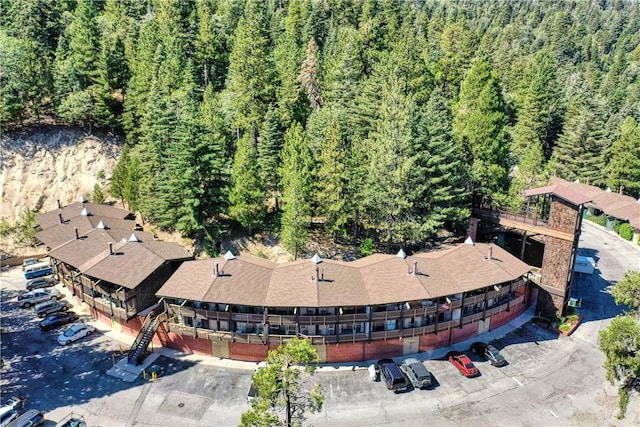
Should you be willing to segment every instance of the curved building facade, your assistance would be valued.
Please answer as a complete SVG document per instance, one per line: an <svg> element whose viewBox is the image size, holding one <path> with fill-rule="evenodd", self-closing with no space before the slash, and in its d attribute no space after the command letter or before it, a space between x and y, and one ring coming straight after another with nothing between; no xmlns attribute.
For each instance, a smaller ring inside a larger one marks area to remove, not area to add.
<svg viewBox="0 0 640 427"><path fill-rule="evenodd" d="M396 255L377 254L350 262L324 260L319 257L280 264L252 256L233 256L229 251L225 256L214 259L185 261L157 292L165 311L166 319L158 331L160 343L188 352L247 361L263 361L268 351L294 336L310 338L323 363L361 361L428 351L474 337L504 324L523 312L533 300L526 277L531 267L497 246L468 241L464 244L407 256L401 251Z"/></svg>

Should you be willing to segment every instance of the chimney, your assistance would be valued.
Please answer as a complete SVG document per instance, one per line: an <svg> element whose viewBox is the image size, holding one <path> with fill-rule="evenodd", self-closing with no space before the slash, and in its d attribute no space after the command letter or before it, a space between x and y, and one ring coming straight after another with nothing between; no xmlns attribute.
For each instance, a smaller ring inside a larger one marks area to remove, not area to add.
<svg viewBox="0 0 640 427"><path fill-rule="evenodd" d="M114 254L113 251L113 243L111 242L109 242L109 255L113 255Z"/></svg>
<svg viewBox="0 0 640 427"><path fill-rule="evenodd" d="M75 235L75 239L77 240L79 239L79 235L78 228L76 227L74 227Z"/></svg>
<svg viewBox="0 0 640 427"><path fill-rule="evenodd" d="M417 273L417 260L414 260L413 263L413 270L412 274L415 276Z"/></svg>
<svg viewBox="0 0 640 427"><path fill-rule="evenodd" d="M60 204L60 199L57 199L57 201L58 209L62 209L61 202Z"/></svg>
<svg viewBox="0 0 640 427"><path fill-rule="evenodd" d="M492 260L492 246L489 246L488 255L485 259Z"/></svg>
<svg viewBox="0 0 640 427"><path fill-rule="evenodd" d="M63 219L62 214L60 211L58 215L59 217L59 224L64 224L64 220Z"/></svg>
<svg viewBox="0 0 640 427"><path fill-rule="evenodd" d="M215 264L214 275L214 277L218 277L219 275L219 264L217 261Z"/></svg>

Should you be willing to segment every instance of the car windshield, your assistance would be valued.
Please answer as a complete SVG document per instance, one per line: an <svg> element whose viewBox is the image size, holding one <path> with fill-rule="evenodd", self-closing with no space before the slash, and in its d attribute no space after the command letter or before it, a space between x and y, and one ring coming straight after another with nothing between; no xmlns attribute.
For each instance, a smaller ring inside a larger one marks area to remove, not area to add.
<svg viewBox="0 0 640 427"><path fill-rule="evenodd" d="M69 328L64 334L64 336L69 337L76 333L78 329L76 328Z"/></svg>
<svg viewBox="0 0 640 427"><path fill-rule="evenodd" d="M474 367L475 366L471 363L466 363L465 366L467 369L473 369Z"/></svg>

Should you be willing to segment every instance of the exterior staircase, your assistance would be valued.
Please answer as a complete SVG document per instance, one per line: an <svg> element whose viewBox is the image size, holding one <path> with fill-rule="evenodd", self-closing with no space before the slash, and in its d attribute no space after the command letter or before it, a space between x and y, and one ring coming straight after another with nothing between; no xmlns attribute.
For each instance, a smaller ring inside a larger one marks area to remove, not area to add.
<svg viewBox="0 0 640 427"><path fill-rule="evenodd" d="M166 315L163 311L158 313L155 309L146 316L141 328L134 342L128 352L127 359L127 363L132 364L136 366L140 364L144 359L146 351L154 336L160 324L166 320Z"/></svg>

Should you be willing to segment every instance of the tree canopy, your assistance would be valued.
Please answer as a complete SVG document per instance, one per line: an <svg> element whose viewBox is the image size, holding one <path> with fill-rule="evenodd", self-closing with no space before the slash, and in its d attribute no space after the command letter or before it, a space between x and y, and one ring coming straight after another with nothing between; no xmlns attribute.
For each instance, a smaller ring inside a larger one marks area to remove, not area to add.
<svg viewBox="0 0 640 427"><path fill-rule="evenodd" d="M274 350L270 350L266 359L266 367L260 367L251 378L258 395L251 401L251 409L242 414L240 426L301 426L305 419L307 412L315 413L322 409L324 398L319 384L313 385L309 384L310 378L316 370L319 357L309 340L299 339L294 337Z"/></svg>
<svg viewBox="0 0 640 427"><path fill-rule="evenodd" d="M472 205L488 204L502 208L520 208L522 189L543 183L552 175L619 190L636 198L640 197L638 126L640 113L640 3L626 0L593 2L429 1L282 0L251 1L219 0L172 1L4 0L0 26L0 119L7 128L45 120L124 134L127 147L113 178L112 193L159 227L192 236L232 217L249 228L281 232L291 247L300 247L312 223L325 225L325 234L358 244L363 233L391 245L419 245L443 227L457 227L466 221ZM304 180L295 185L284 135L294 135L308 146ZM240 189L253 185L244 167L251 164L256 185L244 212L240 215ZM243 138L249 138L253 152L236 153L248 149Z"/></svg>

